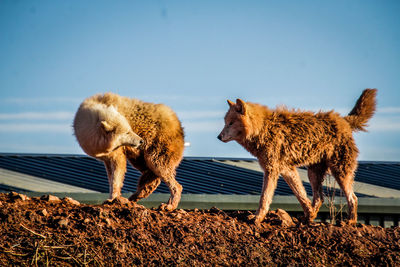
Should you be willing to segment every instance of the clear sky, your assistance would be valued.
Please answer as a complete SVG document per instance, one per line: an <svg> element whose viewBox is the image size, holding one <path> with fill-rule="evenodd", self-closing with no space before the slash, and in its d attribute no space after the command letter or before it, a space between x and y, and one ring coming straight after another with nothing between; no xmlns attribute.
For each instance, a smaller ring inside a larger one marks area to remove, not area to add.
<svg viewBox="0 0 400 267"><path fill-rule="evenodd" d="M378 88L378 111L370 122L369 133L356 133L355 138L360 150L360 160L377 160L400 161L400 1L345 0L341 1L138 1L15 1L1 0L0 5L0 152L55 153L83 153L73 136L71 125L74 114L83 99L96 93L110 91L126 96L169 105L176 111L186 131L186 141L192 143L185 151L186 156L250 157L249 153L235 143L222 143L216 138L223 126L223 117L227 109L226 99L258 102L273 107L280 105L314 111L335 109L344 115L350 111L364 88Z"/></svg>

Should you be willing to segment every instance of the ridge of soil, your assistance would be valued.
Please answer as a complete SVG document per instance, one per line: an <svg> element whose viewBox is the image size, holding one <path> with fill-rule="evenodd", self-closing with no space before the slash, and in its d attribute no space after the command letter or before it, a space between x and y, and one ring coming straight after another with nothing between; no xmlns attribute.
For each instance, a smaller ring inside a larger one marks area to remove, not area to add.
<svg viewBox="0 0 400 267"><path fill-rule="evenodd" d="M86 205L69 198L59 199L53 196L46 195L39 198L30 198L24 195L15 193L2 193L0 197L0 266L20 265L47 266L123 266L186 265L215 266L260 265L329 266L336 265L361 266L400 265L400 227L385 228L360 224L352 226L343 223L336 225L325 223L315 223L304 225L281 210L270 212L265 221L258 227L246 219L252 212L236 211L226 212L213 208L209 210L184 210L180 209L170 212L154 209L148 209L135 203L119 199L99 205Z"/></svg>

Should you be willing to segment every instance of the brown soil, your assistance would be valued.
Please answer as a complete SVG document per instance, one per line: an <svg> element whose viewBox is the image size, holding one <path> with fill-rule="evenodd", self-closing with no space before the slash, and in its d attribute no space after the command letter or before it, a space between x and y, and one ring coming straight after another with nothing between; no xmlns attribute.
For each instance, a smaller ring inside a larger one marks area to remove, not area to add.
<svg viewBox="0 0 400 267"><path fill-rule="evenodd" d="M360 225L354 226L344 225L336 226L326 223L319 223L304 225L293 219L281 210L271 212L261 226L257 227L247 220L248 212L239 211L225 212L217 209L203 210L178 210L171 212L145 208L134 203L119 200L101 205L86 205L67 198L61 200L55 197L30 198L14 193L0 195L0 266L30 265L65 266L87 265L94 266L129 266L174 265L190 266L238 265L247 266L264 265L296 265L314 266L349 265L353 266L400 265L400 227L388 228Z"/></svg>

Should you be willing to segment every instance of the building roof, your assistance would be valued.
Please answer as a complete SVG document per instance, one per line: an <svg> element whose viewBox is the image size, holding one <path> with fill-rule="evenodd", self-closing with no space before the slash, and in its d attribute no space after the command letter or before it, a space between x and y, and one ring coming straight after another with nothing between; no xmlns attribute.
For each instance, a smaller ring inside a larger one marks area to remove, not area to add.
<svg viewBox="0 0 400 267"><path fill-rule="evenodd" d="M80 155L8 154L4 153L0 155L0 191L66 192L108 192L109 188L107 176L103 163L91 157ZM185 157L177 170L177 180L183 185L183 194L222 194L257 195L261 192L263 177L262 171L255 159L213 158L205 158ZM354 189L359 197L367 196L384 197L400 197L400 162L361 162L356 173ZM140 173L128 164L122 192L134 192ZM283 179L279 179L275 195L294 195ZM299 173L308 194L312 195L311 187L308 181L306 168L299 168ZM162 182L155 192L160 193L168 193L169 189ZM340 194L338 189L336 195Z"/></svg>

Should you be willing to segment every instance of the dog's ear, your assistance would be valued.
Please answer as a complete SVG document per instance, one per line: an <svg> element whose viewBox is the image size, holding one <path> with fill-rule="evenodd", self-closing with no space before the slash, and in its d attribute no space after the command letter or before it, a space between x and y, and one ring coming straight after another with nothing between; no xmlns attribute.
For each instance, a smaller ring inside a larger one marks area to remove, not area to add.
<svg viewBox="0 0 400 267"><path fill-rule="evenodd" d="M101 127L105 133L108 133L114 130L114 127L111 125L106 121L101 121L100 124Z"/></svg>
<svg viewBox="0 0 400 267"><path fill-rule="evenodd" d="M231 107L235 105L235 103L229 100L227 100L227 102L229 105Z"/></svg>
<svg viewBox="0 0 400 267"><path fill-rule="evenodd" d="M236 102L236 111L241 114L244 115L245 115L246 111L246 104L243 100L239 99L237 99Z"/></svg>

